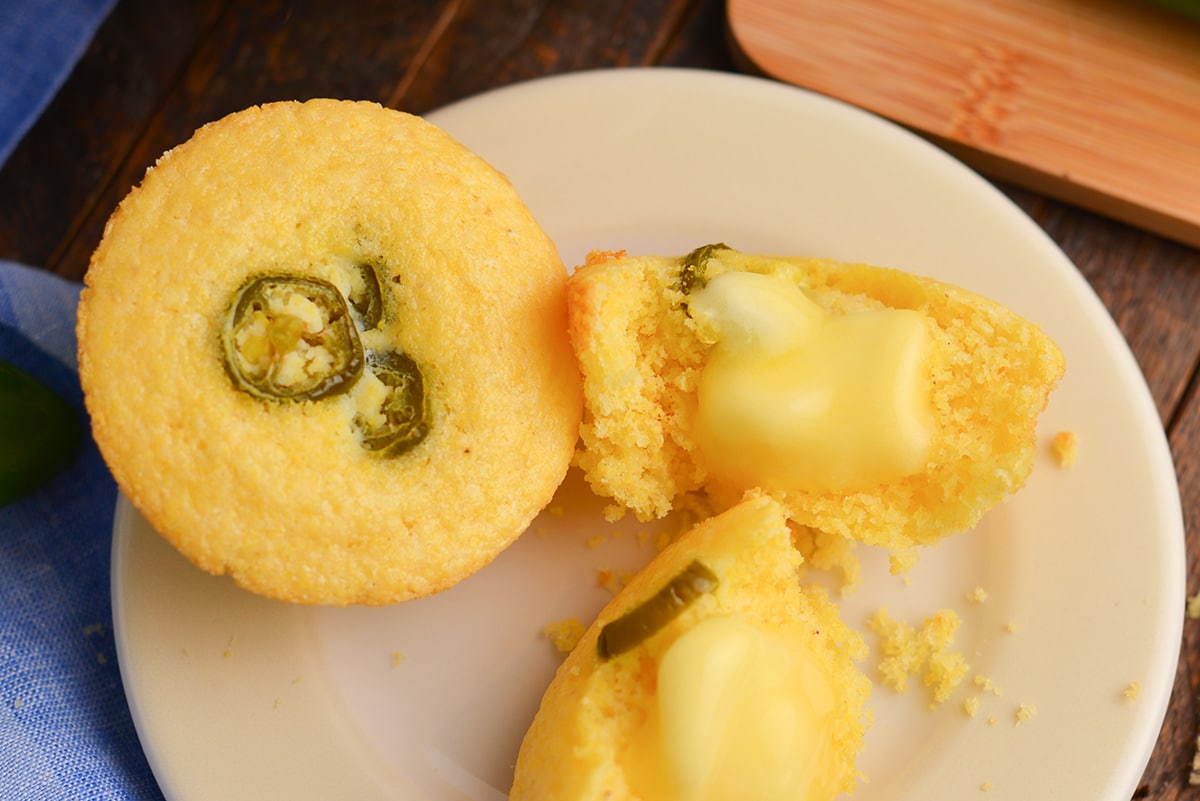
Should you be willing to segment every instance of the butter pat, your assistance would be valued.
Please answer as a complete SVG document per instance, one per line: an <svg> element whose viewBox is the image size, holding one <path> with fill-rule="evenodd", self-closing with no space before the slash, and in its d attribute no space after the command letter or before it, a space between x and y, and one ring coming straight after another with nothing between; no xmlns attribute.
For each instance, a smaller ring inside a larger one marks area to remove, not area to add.
<svg viewBox="0 0 1200 801"><path fill-rule="evenodd" d="M662 756L661 799L668 801L803 801L829 798L834 792L826 786L833 756L829 720L834 708L832 683L806 650L735 617L709 618L684 634L666 651L658 670L659 749Z"/></svg>
<svg viewBox="0 0 1200 801"><path fill-rule="evenodd" d="M932 435L928 331L925 317L916 311L891 309L830 314L785 277L747 272L720 273L689 297L688 307L702 339L715 344L699 381L698 437L712 473L746 485L818 491L863 489L922 470Z"/></svg>

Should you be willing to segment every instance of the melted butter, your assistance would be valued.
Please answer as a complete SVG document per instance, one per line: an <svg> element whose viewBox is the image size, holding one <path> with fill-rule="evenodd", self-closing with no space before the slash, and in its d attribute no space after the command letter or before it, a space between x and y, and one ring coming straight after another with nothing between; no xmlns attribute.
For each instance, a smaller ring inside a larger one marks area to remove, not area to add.
<svg viewBox="0 0 1200 801"><path fill-rule="evenodd" d="M922 469L931 437L932 417L929 406L928 334L924 317L914 310L890 310L829 314L790 281L777 276L731 271L717 276L689 298L689 311L697 321L700 338L716 344L699 380L699 437L714 472L741 483L760 486L798 487L815 491L863 488L904 476Z"/></svg>
<svg viewBox="0 0 1200 801"><path fill-rule="evenodd" d="M832 684L809 651L736 618L722 617L704 620L673 643L659 664L657 704L636 751L643 756L635 773L643 797L652 801L824 801L834 795L827 778L832 775L833 750L829 721L835 706Z"/></svg>

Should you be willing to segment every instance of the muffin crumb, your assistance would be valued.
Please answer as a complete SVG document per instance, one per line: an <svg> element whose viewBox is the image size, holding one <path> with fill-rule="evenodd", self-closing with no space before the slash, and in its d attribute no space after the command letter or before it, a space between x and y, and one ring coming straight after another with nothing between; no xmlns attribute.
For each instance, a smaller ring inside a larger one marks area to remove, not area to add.
<svg viewBox="0 0 1200 801"><path fill-rule="evenodd" d="M1059 432L1054 436L1051 447L1057 463L1060 468L1069 469L1075 465L1078 453L1078 434L1073 431L1065 430Z"/></svg>
<svg viewBox="0 0 1200 801"><path fill-rule="evenodd" d="M991 678L983 675L976 675L973 680L975 685L983 691L997 697L1003 696L1002 690L995 684Z"/></svg>
<svg viewBox="0 0 1200 801"><path fill-rule="evenodd" d="M988 592L981 587L976 587L965 595L965 599L968 603L977 604L981 604L987 601L988 597Z"/></svg>
<svg viewBox="0 0 1200 801"><path fill-rule="evenodd" d="M931 708L935 708L946 700L970 669L962 654L949 650L960 623L957 613L950 609L941 610L925 620L920 628L916 629L891 617L886 608L880 608L868 621L868 626L880 639L880 648L883 656L878 665L878 670L884 685L900 693L907 692L909 676L921 675L922 683L930 690Z"/></svg>
<svg viewBox="0 0 1200 801"><path fill-rule="evenodd" d="M551 642L559 653L564 654L570 653L583 635L585 628L581 622L575 617L571 617L549 623L543 628L543 633Z"/></svg>

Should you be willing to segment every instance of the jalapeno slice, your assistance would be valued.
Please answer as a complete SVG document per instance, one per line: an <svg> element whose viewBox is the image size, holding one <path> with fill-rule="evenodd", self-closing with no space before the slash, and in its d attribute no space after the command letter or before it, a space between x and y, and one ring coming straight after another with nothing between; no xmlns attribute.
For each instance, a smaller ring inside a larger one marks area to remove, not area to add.
<svg viewBox="0 0 1200 801"><path fill-rule="evenodd" d="M346 391L357 381L361 373L364 359L362 344L344 298L333 285L323 280L283 275L253 277L235 295L221 336L226 367L237 388L261 398L277 401L315 400Z"/></svg>
<svg viewBox="0 0 1200 801"><path fill-rule="evenodd" d="M701 562L695 560L650 598L624 615L603 626L598 637L598 653L601 660L605 660L633 649L673 620L701 596L716 589L719 584L717 575Z"/></svg>
<svg viewBox="0 0 1200 801"><path fill-rule="evenodd" d="M383 319L383 307L381 287L377 269L370 264L362 263L355 266L355 279L352 284L348 300L350 305L358 315L361 330L366 331L377 327Z"/></svg>
<svg viewBox="0 0 1200 801"><path fill-rule="evenodd" d="M426 401L423 374L414 359L402 352L372 352L368 358L368 370L384 385L385 393L377 413L368 415L360 414L354 418L361 435L362 446L367 450L383 452L386 456L394 456L409 451L423 440L430 431L428 407Z"/></svg>
<svg viewBox="0 0 1200 801"><path fill-rule="evenodd" d="M0 506L10 503L31 492L70 465L78 452L82 441L82 425L68 403L44 384L11 363L0 360Z"/></svg>
<svg viewBox="0 0 1200 801"><path fill-rule="evenodd" d="M730 249L723 243L713 243L696 248L681 259L681 263L678 284L678 290L687 296L694 288L702 288L707 283L706 264L716 251Z"/></svg>

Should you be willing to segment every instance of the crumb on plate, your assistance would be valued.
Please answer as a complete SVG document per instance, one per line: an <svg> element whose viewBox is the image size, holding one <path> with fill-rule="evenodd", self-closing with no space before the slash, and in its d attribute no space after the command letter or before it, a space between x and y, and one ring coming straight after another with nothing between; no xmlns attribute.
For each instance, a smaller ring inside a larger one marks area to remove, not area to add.
<svg viewBox="0 0 1200 801"><path fill-rule="evenodd" d="M632 576L632 571L626 570L616 570L608 568L597 568L597 585L615 595L621 590Z"/></svg>
<svg viewBox="0 0 1200 801"><path fill-rule="evenodd" d="M960 622L958 615L951 609L943 609L926 619L918 630L892 618L885 608L881 608L868 619L868 626L880 639L881 658L878 670L884 685L900 693L907 691L909 675L920 675L924 685L930 689L932 709L946 700L970 669L962 654L949 650Z"/></svg>
<svg viewBox="0 0 1200 801"><path fill-rule="evenodd" d="M1078 435L1075 431L1063 430L1054 435L1051 448L1058 466L1064 469L1068 469L1075 465L1078 453Z"/></svg>
<svg viewBox="0 0 1200 801"><path fill-rule="evenodd" d="M583 635L585 631L583 624L575 617L570 617L565 619L548 623L543 629L543 633L560 653L565 654L570 653Z"/></svg>
<svg viewBox="0 0 1200 801"><path fill-rule="evenodd" d="M984 603L988 598L988 592L981 587L976 587L965 595L965 599L968 603L977 604Z"/></svg>
<svg viewBox="0 0 1200 801"><path fill-rule="evenodd" d="M994 682L991 678L984 675L976 675L973 680L975 685L985 692L997 697L1003 696L1003 692Z"/></svg>

